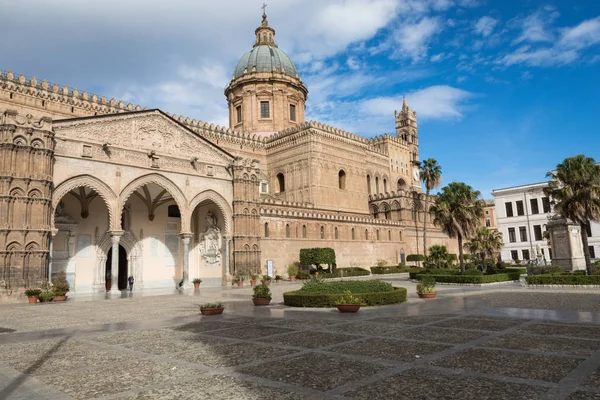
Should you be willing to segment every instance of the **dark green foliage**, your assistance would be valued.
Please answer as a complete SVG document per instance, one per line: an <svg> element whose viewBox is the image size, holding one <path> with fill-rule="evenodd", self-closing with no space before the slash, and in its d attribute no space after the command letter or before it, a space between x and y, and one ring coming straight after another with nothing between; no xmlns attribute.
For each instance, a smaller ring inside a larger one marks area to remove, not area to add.
<svg viewBox="0 0 600 400"><path fill-rule="evenodd" d="M28 289L26 290L25 291L25 295L28 297L37 297L42 293L41 289Z"/></svg>
<svg viewBox="0 0 600 400"><path fill-rule="evenodd" d="M374 274L387 274L404 273L413 271L417 272L421 272L424 270L420 269L416 269L413 267L407 267L403 265L399 266L395 266L375 267L371 267L371 273Z"/></svg>
<svg viewBox="0 0 600 400"><path fill-rule="evenodd" d="M406 257L406 261L409 262L420 262L425 260L425 256L420 254L410 254Z"/></svg>
<svg viewBox="0 0 600 400"><path fill-rule="evenodd" d="M467 261L471 260L471 255L469 254L463 254L463 258L466 262ZM452 254L456 257L456 261L457 260L457 256L454 254Z"/></svg>
<svg viewBox="0 0 600 400"><path fill-rule="evenodd" d="M526 279L527 284L546 285L600 285L600 275L589 275L589 276L578 274L541 274L539 275L527 276Z"/></svg>
<svg viewBox="0 0 600 400"><path fill-rule="evenodd" d="M300 249L300 264L307 266L309 265L313 265L318 268L322 264L329 265L330 269L335 270L336 258L334 249L330 248L309 248L305 249Z"/></svg>
<svg viewBox="0 0 600 400"><path fill-rule="evenodd" d="M516 267L504 267L503 269L499 269L498 272L502 273L506 273L511 272L522 274L526 274L526 268Z"/></svg>
<svg viewBox="0 0 600 400"><path fill-rule="evenodd" d="M53 288L53 292L55 296L65 296L68 291L69 293L70 286L67 280L65 270L60 270L55 276L52 280Z"/></svg>
<svg viewBox="0 0 600 400"><path fill-rule="evenodd" d="M319 273L319 278L325 278L323 279L332 278L347 277L362 276L366 276L371 275L369 271L365 269L357 267L350 267L346 268L339 268L330 273L325 271Z"/></svg>
<svg viewBox="0 0 600 400"><path fill-rule="evenodd" d="M302 293L299 291L290 292L284 293L284 304L288 306L303 307L335 307L337 302L344 296L344 293ZM407 291L405 288L394 287L387 291L363 293L353 293L356 297L360 298L365 306L372 306L401 303L406 301Z"/></svg>
<svg viewBox="0 0 600 400"><path fill-rule="evenodd" d="M43 292L38 295L39 302L52 302L53 300L54 294L53 294L49 292Z"/></svg>
<svg viewBox="0 0 600 400"><path fill-rule="evenodd" d="M315 281L311 281L304 283L302 288L297 291L300 293L339 293L341 294L348 290L354 294L358 293L379 292L383 292L392 290L392 285L388 283L373 279L371 280L367 280L361 281L355 280L331 282Z"/></svg>
<svg viewBox="0 0 600 400"><path fill-rule="evenodd" d="M564 270L561 266L553 265L549 265L547 266L531 267L530 270L531 274L535 275L542 274L555 274L564 272Z"/></svg>
<svg viewBox="0 0 600 400"><path fill-rule="evenodd" d="M454 283L477 284L508 281L517 280L520 278L520 274L516 273L497 273L499 274L485 275L481 274L475 275L467 274L469 275L462 275L458 274L452 275L432 275L436 282L445 283ZM418 279L423 275L418 275L417 278Z"/></svg>
<svg viewBox="0 0 600 400"><path fill-rule="evenodd" d="M259 285L258 285L253 288L253 294L252 298L258 298L271 299L271 292L269 286L263 284Z"/></svg>
<svg viewBox="0 0 600 400"><path fill-rule="evenodd" d="M477 266L473 263L470 262L465 264L465 269L468 270L472 270L477 269Z"/></svg>
<svg viewBox="0 0 600 400"><path fill-rule="evenodd" d="M296 278L301 280L306 279L310 279L311 276L309 271L303 270L299 270L297 274L296 273Z"/></svg>

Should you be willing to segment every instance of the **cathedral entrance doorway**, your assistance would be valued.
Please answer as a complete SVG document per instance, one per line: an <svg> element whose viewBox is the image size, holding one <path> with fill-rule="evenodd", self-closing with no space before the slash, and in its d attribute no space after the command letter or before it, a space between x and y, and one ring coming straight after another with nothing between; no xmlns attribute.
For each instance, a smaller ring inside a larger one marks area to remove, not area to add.
<svg viewBox="0 0 600 400"><path fill-rule="evenodd" d="M127 288L128 268L128 259L126 250L123 246L119 245L119 258L118 271L112 271L112 248L108 251L106 263L105 276L105 287L106 291L110 291L112 283L112 279L118 279L117 286L119 290L124 290Z"/></svg>

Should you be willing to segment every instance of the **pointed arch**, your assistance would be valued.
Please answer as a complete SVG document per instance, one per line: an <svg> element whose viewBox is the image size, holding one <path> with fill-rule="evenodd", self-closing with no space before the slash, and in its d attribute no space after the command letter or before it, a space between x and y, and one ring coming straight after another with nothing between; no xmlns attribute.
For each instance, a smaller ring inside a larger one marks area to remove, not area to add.
<svg viewBox="0 0 600 400"><path fill-rule="evenodd" d="M109 220L109 225L111 228L120 226L120 221L117 221L121 216L116 214L118 198L113 190L108 185L97 178L90 175L79 175L65 181L58 185L54 191L52 202L51 222L51 226L54 227L55 221L55 214L56 208L64 196L73 189L80 187L86 187L95 191L103 199L108 210Z"/></svg>

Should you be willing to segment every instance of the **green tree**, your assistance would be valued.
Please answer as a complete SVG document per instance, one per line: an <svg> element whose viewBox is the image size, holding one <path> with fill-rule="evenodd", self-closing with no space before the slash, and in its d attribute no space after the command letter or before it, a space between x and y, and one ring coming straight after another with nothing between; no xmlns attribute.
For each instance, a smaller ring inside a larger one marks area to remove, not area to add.
<svg viewBox="0 0 600 400"><path fill-rule="evenodd" d="M586 231L591 221L599 222L600 218L600 165L597 165L594 159L580 155L564 159L562 163L558 164L554 172L548 172L546 176L552 178L544 191L552 200L555 212L559 215L572 221L581 227L581 235L586 265L586 270L588 275L592 274L591 261Z"/></svg>
<svg viewBox="0 0 600 400"><path fill-rule="evenodd" d="M429 207L430 195L431 190L432 190L441 184L441 167L434 158L428 158L422 162L420 170L420 178L424 185L426 190L425 205L424 210L425 210L423 226L423 247L424 255L427 256L427 231L426 226Z"/></svg>
<svg viewBox="0 0 600 400"><path fill-rule="evenodd" d="M448 251L446 247L441 245L434 245L429 248L429 253L428 260L435 264L438 269L442 266L446 266L449 260L449 255Z"/></svg>
<svg viewBox="0 0 600 400"><path fill-rule="evenodd" d="M463 239L472 236L477 228L483 215L484 202L479 199L480 192L475 190L470 186L461 182L452 182L441 190L431 208L431 213L434 218L434 224L440 227L450 238L457 238L458 242L460 269L463 274L465 270L463 252Z"/></svg>
<svg viewBox="0 0 600 400"><path fill-rule="evenodd" d="M480 227L470 241L464 244L464 248L468 250L471 254L476 255L484 262L487 257L494 258L503 245L502 234L495 230L491 230L486 227Z"/></svg>

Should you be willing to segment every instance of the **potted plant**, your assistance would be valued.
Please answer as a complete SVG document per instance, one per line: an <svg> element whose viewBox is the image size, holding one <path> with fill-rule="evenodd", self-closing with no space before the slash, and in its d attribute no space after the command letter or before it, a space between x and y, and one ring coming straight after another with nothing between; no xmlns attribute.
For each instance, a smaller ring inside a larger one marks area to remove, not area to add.
<svg viewBox="0 0 600 400"><path fill-rule="evenodd" d="M220 303L206 303L199 306L202 315L215 315L222 314L224 309L224 306Z"/></svg>
<svg viewBox="0 0 600 400"><path fill-rule="evenodd" d="M336 300L336 306L341 313L356 313L360 308L362 303L362 299L358 297L353 296L351 292L347 290L337 302Z"/></svg>
<svg viewBox="0 0 600 400"><path fill-rule="evenodd" d="M52 281L53 287L54 301L65 301L67 298L66 293L69 292L70 286L67 280L65 270L60 270L55 276Z"/></svg>
<svg viewBox="0 0 600 400"><path fill-rule="evenodd" d="M251 274L250 277L250 283L252 287L256 286L257 278L258 280L258 275L256 274Z"/></svg>
<svg viewBox="0 0 600 400"><path fill-rule="evenodd" d="M272 277L268 275L263 275L262 280L261 278L261 283L264 285L269 285L271 283Z"/></svg>
<svg viewBox="0 0 600 400"><path fill-rule="evenodd" d="M260 306L269 305L271 298L271 292L268 286L264 284L254 286L253 290L254 292L252 298L255 306Z"/></svg>
<svg viewBox="0 0 600 400"><path fill-rule="evenodd" d="M417 285L416 290L420 298L436 298L435 283L436 285L435 279L431 276L425 274L421 276L420 283Z"/></svg>
<svg viewBox="0 0 600 400"><path fill-rule="evenodd" d="M243 286L244 281L244 277L240 275L236 275L233 280L233 284L239 286L239 287Z"/></svg>
<svg viewBox="0 0 600 400"><path fill-rule="evenodd" d="M203 281L199 278L194 278L192 282L194 286L194 289L197 290L199 289L200 283Z"/></svg>
<svg viewBox="0 0 600 400"><path fill-rule="evenodd" d="M42 292L38 297L38 298L40 302L52 302L54 299L54 294L50 292Z"/></svg>
<svg viewBox="0 0 600 400"><path fill-rule="evenodd" d="M28 298L29 302L29 304L36 304L38 300L38 296L43 292L39 289L27 289L26 291L25 289L25 294Z"/></svg>
<svg viewBox="0 0 600 400"><path fill-rule="evenodd" d="M290 277L290 281L294 281L296 280L296 276L298 273L298 267L294 264L290 264L287 269L288 275Z"/></svg>
<svg viewBox="0 0 600 400"><path fill-rule="evenodd" d="M275 278L275 282L278 283L281 281L282 277L280 275L276 275Z"/></svg>

